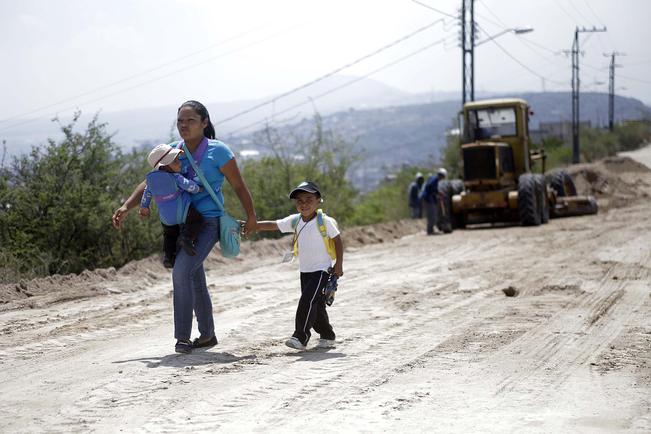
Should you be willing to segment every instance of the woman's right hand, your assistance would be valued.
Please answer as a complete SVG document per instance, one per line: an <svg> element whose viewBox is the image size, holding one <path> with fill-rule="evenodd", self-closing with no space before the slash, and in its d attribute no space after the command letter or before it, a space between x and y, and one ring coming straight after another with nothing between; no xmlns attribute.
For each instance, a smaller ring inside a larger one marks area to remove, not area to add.
<svg viewBox="0 0 651 434"><path fill-rule="evenodd" d="M129 210L126 205L123 205L117 209L114 213L112 217L112 223L114 227L115 228L119 230L122 228L122 224L123 222L126 218L129 211Z"/></svg>
<svg viewBox="0 0 651 434"><path fill-rule="evenodd" d="M122 228L123 221L125 220L129 211L140 203L145 189L146 183L143 181L137 186L133 192L129 197L114 213L112 217L112 223L114 227L118 230Z"/></svg>

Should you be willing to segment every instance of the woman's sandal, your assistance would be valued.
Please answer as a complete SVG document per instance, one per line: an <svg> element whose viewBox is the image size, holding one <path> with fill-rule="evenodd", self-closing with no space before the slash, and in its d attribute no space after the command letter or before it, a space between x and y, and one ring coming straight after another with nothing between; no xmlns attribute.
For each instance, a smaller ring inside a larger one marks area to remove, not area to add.
<svg viewBox="0 0 651 434"><path fill-rule="evenodd" d="M195 339L192 343L192 347L195 348L209 348L217 345L218 343L216 336L213 336L212 338L207 341L202 342L201 343L199 338L195 338Z"/></svg>
<svg viewBox="0 0 651 434"><path fill-rule="evenodd" d="M180 353L186 354L191 353L193 347L193 343L189 340L177 340L175 347L175 352Z"/></svg>

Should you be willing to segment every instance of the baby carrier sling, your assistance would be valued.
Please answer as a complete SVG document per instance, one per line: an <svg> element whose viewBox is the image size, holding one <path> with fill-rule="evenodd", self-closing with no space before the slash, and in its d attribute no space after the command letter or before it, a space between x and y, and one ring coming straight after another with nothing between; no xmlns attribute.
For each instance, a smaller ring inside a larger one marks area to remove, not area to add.
<svg viewBox="0 0 651 434"><path fill-rule="evenodd" d="M322 209L318 209L316 217L317 219L317 226L320 233L323 239L327 252L331 259L336 260L336 251L335 244L333 239L327 236L327 230L324 221L324 213ZM298 257L298 238L296 235L296 229L301 216L299 213L292 221L292 228L295 232L293 247L293 255ZM336 220L335 223L336 226Z"/></svg>
<svg viewBox="0 0 651 434"><path fill-rule="evenodd" d="M175 176L171 173L159 170L156 170L149 173L146 177L147 184L157 205L160 219L166 225L173 225L182 224L185 222L191 201L189 194L182 194L183 190L177 185Z"/></svg>

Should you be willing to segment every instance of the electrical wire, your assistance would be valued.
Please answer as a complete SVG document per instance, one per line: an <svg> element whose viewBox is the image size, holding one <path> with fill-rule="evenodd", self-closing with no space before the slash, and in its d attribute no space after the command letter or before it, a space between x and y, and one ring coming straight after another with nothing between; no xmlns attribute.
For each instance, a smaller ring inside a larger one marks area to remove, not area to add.
<svg viewBox="0 0 651 434"><path fill-rule="evenodd" d="M364 61L384 51L397 45L443 21L443 19L439 19L391 42L372 52L344 65L317 78L274 97L228 117L213 123L216 126L232 120L276 102L280 99L304 89L313 85L340 72Z"/></svg>
<svg viewBox="0 0 651 434"><path fill-rule="evenodd" d="M521 36L517 38L518 42L522 44L531 51L535 54L549 62L555 64L556 62L548 57L542 54L531 46L532 45L536 46L554 54L557 52L541 44L528 40L525 36ZM484 7L489 13L497 18L497 14L496 14L484 2ZM503 30L508 30L509 28L505 23L497 24L494 22L492 23L495 24Z"/></svg>
<svg viewBox="0 0 651 434"><path fill-rule="evenodd" d="M561 2L559 0L555 0L556 5L559 7L570 20L573 25L575 25L579 20L578 20L563 7Z"/></svg>
<svg viewBox="0 0 651 434"><path fill-rule="evenodd" d="M245 45L223 53L208 58L202 61L172 71L126 88L121 89L84 102L73 106L69 106L61 111L65 111L78 109L80 105L84 105L89 104L139 88L143 86L148 85L168 77L205 64L241 51L248 48L258 45L285 33L286 29L268 37ZM45 118L45 116L39 116L39 117L28 119L0 128L0 132L4 131Z"/></svg>
<svg viewBox="0 0 651 434"><path fill-rule="evenodd" d="M0 120L0 124L6 122L31 115L50 108L81 98L118 85L134 79L151 73L184 60L198 55L205 52L226 44L229 42L239 39L267 26L259 26L234 36L218 42L196 51L169 61L160 64L149 69L145 70L106 84L77 95L63 99L53 103L33 109L23 113Z"/></svg>
<svg viewBox="0 0 651 434"><path fill-rule="evenodd" d="M584 3L590 11L597 21L602 27L606 27L605 22L596 13L592 7L587 0L583 0ZM615 46L615 44L610 33L606 33L606 35L610 41L611 45L611 46ZM603 51L607 51L609 50L605 50ZM598 36L601 37L601 35Z"/></svg>
<svg viewBox="0 0 651 434"><path fill-rule="evenodd" d="M433 7L427 4L421 2L417 0L413 0L411 1L422 6L426 8L434 11L438 13L454 19L459 19L459 15L453 15Z"/></svg>
<svg viewBox="0 0 651 434"><path fill-rule="evenodd" d="M563 83L551 80L541 75L537 72L529 67L514 56L510 53L500 44L494 39L492 39L489 41L493 43L509 57L525 69L531 73L539 78L546 80L552 83L559 84ZM484 31L486 30L481 29ZM477 26L480 27L482 26Z"/></svg>
<svg viewBox="0 0 651 434"><path fill-rule="evenodd" d="M497 14L492 11L490 7L487 6L485 2L481 2L484 6L485 10L493 16L497 21L497 23L493 22L495 24L504 28L508 27L501 19ZM486 16L482 18L486 19Z"/></svg>
<svg viewBox="0 0 651 434"><path fill-rule="evenodd" d="M651 81L647 80L645 80L629 76L618 73L617 75L618 79L620 77L625 79L634 81L647 84L651 84Z"/></svg>
<svg viewBox="0 0 651 434"><path fill-rule="evenodd" d="M572 1L570 1L569 4L572 8L573 9L578 13L579 17L583 19L586 23L590 22L590 20L584 15L582 11L580 11Z"/></svg>
<svg viewBox="0 0 651 434"><path fill-rule="evenodd" d="M342 89L379 72L404 61L416 55L443 43L446 38L442 38L419 49L397 59L354 79L314 96L309 97L307 101L300 102L282 110L282 111L274 113L274 116L281 115L302 106L313 102L313 101L328 95ZM235 134L253 127L267 122L267 118L265 118L236 129L229 132L230 135Z"/></svg>

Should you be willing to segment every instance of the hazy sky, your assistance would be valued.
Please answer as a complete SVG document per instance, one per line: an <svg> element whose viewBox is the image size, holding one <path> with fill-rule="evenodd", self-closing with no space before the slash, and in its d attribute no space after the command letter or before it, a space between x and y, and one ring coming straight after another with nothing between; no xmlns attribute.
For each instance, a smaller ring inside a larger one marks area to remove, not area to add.
<svg viewBox="0 0 651 434"><path fill-rule="evenodd" d="M0 0L1 51L3 58L0 85L0 128L10 125L14 117L51 117L56 113L67 115L76 107L87 113L101 108L106 111L174 104L190 98L210 102L259 98L282 93L362 57L443 17L440 23L340 73L348 75L363 75L440 40L438 44L371 77L408 92L461 91L461 62L458 21L408 0L234 0ZM480 45L476 49L476 91L568 90L570 86L570 58L561 52L570 49L575 26L607 26L607 33L581 34L582 90L607 91L608 60L602 53L617 51L627 54L618 58L617 93L636 97L651 105L651 51L650 0L477 0L475 6ZM457 15L462 0L421 0L451 15ZM494 39L513 59L492 41L480 42L508 28L533 27L533 33L517 36L509 32Z"/></svg>

